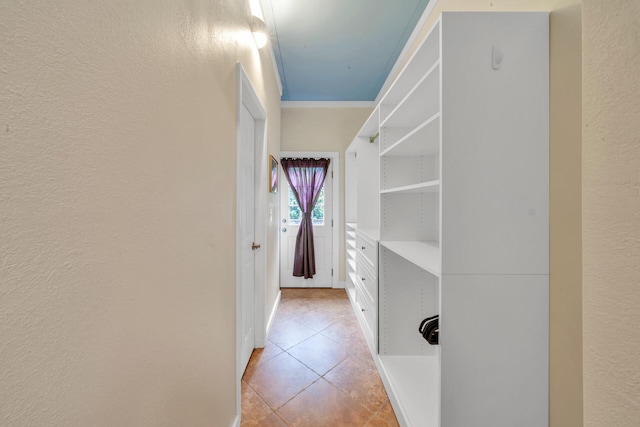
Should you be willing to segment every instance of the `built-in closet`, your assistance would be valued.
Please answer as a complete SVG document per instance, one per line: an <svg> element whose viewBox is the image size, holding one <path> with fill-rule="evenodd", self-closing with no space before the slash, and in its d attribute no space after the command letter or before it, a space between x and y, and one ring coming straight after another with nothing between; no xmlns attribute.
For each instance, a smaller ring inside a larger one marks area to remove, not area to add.
<svg viewBox="0 0 640 427"><path fill-rule="evenodd" d="M548 426L548 333L549 233L548 210L549 160L549 37L548 14L539 12L443 12L346 151L346 246L347 290L401 426L422 427L533 427ZM418 330L423 319L437 316L438 325L429 343Z"/></svg>

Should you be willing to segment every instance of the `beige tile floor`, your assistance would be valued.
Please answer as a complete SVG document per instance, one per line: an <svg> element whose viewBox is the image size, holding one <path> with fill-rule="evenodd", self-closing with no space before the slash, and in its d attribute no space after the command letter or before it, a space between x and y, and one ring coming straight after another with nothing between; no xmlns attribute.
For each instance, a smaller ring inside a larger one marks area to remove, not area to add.
<svg viewBox="0 0 640 427"><path fill-rule="evenodd" d="M354 314L344 290L324 289L283 289L280 305L265 348L254 350L242 380L242 426L341 427L371 427L398 426L394 413Z"/></svg>

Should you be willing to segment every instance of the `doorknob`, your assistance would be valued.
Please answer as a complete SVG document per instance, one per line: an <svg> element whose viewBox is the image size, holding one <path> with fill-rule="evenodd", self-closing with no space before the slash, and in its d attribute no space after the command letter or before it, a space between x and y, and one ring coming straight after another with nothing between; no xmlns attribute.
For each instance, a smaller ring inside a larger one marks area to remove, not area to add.
<svg viewBox="0 0 640 427"><path fill-rule="evenodd" d="M253 241L251 249L252 248L253 251L254 249L254 251L260 248L262 246L259 244L257 244L254 242Z"/></svg>
<svg viewBox="0 0 640 427"><path fill-rule="evenodd" d="M282 230L282 232L286 232L287 230L287 229L283 227Z"/></svg>

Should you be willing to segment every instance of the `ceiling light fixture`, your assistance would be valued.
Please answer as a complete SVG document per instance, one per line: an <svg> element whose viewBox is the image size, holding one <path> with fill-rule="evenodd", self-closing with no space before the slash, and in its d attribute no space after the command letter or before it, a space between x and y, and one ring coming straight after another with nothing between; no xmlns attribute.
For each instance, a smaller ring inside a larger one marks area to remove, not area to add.
<svg viewBox="0 0 640 427"><path fill-rule="evenodd" d="M257 16L253 15L251 23L251 27L254 39L259 50L267 44L268 40L266 29L266 24L262 19Z"/></svg>

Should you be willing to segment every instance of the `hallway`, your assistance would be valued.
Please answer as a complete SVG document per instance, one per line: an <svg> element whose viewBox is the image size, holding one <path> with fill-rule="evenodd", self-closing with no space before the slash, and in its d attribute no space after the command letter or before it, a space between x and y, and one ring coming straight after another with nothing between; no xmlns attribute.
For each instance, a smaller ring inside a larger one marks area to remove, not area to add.
<svg viewBox="0 0 640 427"><path fill-rule="evenodd" d="M266 347L254 350L242 380L242 426L301 426L314 427L331 425L335 427L380 426L398 426L396 419L372 358L346 294L343 289L282 289L282 297Z"/></svg>

